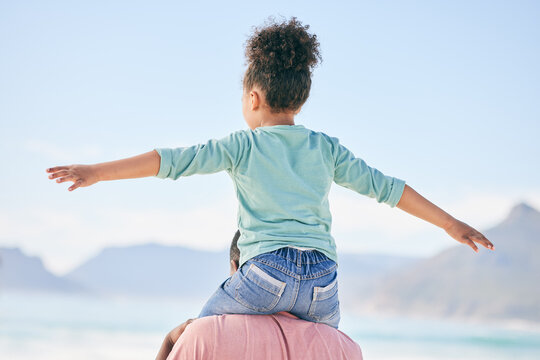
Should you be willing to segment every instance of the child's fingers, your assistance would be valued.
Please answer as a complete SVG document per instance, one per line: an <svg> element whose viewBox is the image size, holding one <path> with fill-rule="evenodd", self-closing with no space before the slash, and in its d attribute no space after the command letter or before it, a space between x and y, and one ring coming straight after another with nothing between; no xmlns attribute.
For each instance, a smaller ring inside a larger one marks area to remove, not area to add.
<svg viewBox="0 0 540 360"><path fill-rule="evenodd" d="M478 248L472 240L468 239L466 240L466 244L470 246L475 252L478 252Z"/></svg>
<svg viewBox="0 0 540 360"><path fill-rule="evenodd" d="M46 169L46 172L55 172L61 170L65 170L69 168L66 166L57 166L55 167L54 167Z"/></svg>
<svg viewBox="0 0 540 360"><path fill-rule="evenodd" d="M474 242L475 241L479 243L488 249L494 250L494 246L483 234L479 233L476 234L471 237L473 237L475 238Z"/></svg>
<svg viewBox="0 0 540 360"><path fill-rule="evenodd" d="M74 190L82 185L83 181L82 179L78 179L73 185L68 188L69 191L73 191Z"/></svg>
<svg viewBox="0 0 540 360"><path fill-rule="evenodd" d="M76 180L74 175L67 175L67 176L60 178L56 180L57 183L61 183L67 181L69 181L70 180L75 182L75 180Z"/></svg>
<svg viewBox="0 0 540 360"><path fill-rule="evenodd" d="M49 174L49 179L55 179L55 178L68 175L68 171L66 170L61 170L59 171L54 173L50 175Z"/></svg>
<svg viewBox="0 0 540 360"><path fill-rule="evenodd" d="M482 240L480 242L483 246L487 248L487 249L494 250L494 245L486 238L482 236Z"/></svg>

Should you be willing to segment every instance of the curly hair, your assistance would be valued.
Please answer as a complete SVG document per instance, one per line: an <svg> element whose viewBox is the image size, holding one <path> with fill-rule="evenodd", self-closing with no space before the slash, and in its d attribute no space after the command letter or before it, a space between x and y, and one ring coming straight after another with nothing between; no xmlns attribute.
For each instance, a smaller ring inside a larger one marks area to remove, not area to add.
<svg viewBox="0 0 540 360"><path fill-rule="evenodd" d="M250 91L254 86L259 87L264 94L265 99L270 108L271 112L295 111L303 105L309 96L311 84L311 70L322 60L319 50L319 43L315 34L311 35L307 32L309 25L303 25L293 16L288 22L276 23L271 17L263 28L255 28L254 33L246 42L245 54L248 66L243 81L244 90Z"/></svg>
<svg viewBox="0 0 540 360"><path fill-rule="evenodd" d="M234 262L237 268L239 267L240 252L237 243L240 236L241 235L239 230L237 230L232 240L230 247L230 253L229 251L230 257L230 261Z"/></svg>

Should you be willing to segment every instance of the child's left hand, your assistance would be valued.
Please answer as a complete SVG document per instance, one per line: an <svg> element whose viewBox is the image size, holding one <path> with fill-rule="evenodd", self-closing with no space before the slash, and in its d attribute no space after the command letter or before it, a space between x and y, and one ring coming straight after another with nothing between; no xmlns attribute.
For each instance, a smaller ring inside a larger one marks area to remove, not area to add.
<svg viewBox="0 0 540 360"><path fill-rule="evenodd" d="M465 223L455 219L445 230L449 235L459 242L468 245L476 252L478 252L478 248L475 243L475 242L480 244L487 248L487 249L494 250L494 245L481 233L475 229Z"/></svg>

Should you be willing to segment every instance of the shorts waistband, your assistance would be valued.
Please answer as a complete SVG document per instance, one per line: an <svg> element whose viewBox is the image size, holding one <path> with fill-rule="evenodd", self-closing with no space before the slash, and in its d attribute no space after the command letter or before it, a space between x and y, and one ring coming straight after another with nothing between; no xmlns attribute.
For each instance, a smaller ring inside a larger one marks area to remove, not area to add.
<svg viewBox="0 0 540 360"><path fill-rule="evenodd" d="M250 261L266 265L282 272L292 277L302 280L314 279L328 274L337 270L337 263L318 250L301 250L290 247L283 247L276 250L258 255L248 261Z"/></svg>
<svg viewBox="0 0 540 360"><path fill-rule="evenodd" d="M303 250L293 247L284 247L270 252L298 265L299 267L303 264L317 264L322 262L331 261L326 255L319 251L315 249L311 249Z"/></svg>

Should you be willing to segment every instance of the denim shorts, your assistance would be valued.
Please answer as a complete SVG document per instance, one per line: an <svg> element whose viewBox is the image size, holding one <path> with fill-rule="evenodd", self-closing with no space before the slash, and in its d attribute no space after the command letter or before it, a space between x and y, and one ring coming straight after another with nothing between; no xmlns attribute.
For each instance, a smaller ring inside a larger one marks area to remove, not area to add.
<svg viewBox="0 0 540 360"><path fill-rule="evenodd" d="M245 262L235 274L223 282L203 307L199 317L226 314L270 314L285 311L305 320L327 324L337 329L340 318L340 313L338 295L337 270L337 264L319 251L315 250L302 250L289 247L286 247L256 256Z"/></svg>

